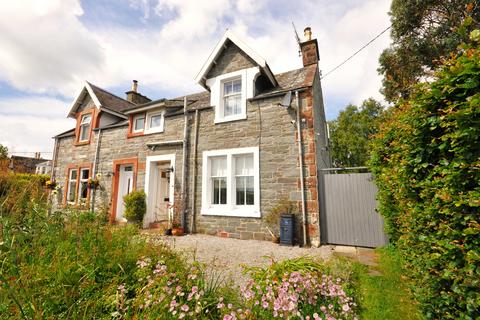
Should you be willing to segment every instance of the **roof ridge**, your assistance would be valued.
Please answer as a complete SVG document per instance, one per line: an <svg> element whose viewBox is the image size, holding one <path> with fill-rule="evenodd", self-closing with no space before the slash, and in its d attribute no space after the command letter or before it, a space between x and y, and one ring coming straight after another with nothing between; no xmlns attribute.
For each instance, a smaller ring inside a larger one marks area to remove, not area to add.
<svg viewBox="0 0 480 320"><path fill-rule="evenodd" d="M135 105L135 104L125 99L120 97L115 94L108 91L102 88L87 81L87 84L88 82L90 86L94 87L94 88L104 92L105 93L110 95L116 98L124 101L130 104Z"/></svg>

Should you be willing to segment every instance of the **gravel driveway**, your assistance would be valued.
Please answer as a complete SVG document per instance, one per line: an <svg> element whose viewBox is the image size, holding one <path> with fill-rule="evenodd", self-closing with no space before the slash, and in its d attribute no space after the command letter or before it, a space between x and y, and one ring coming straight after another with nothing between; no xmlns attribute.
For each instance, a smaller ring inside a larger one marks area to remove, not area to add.
<svg viewBox="0 0 480 320"><path fill-rule="evenodd" d="M306 248L283 246L266 241L250 240L242 240L205 235L201 234L187 235L180 237L167 237L156 234L149 234L149 236L168 244L175 250L184 254L189 260L196 260L207 264L207 272L214 276L220 276L226 281L232 280L234 285L239 286L245 284L247 277L242 274L242 265L257 266L265 266L271 263L272 259L276 261L303 256L309 256L319 258L327 259L331 256L332 246L323 246L319 248Z"/></svg>

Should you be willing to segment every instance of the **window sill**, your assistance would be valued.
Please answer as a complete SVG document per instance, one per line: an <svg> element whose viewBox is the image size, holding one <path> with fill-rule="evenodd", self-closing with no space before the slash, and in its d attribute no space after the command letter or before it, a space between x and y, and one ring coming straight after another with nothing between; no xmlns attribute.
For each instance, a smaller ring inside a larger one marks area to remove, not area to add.
<svg viewBox="0 0 480 320"><path fill-rule="evenodd" d="M146 135L158 133L162 133L165 131L162 129L158 130L145 130L143 133L143 135Z"/></svg>
<svg viewBox="0 0 480 320"><path fill-rule="evenodd" d="M127 138L131 138L141 136L145 135L144 134L144 132L142 131L138 131L140 132L131 132L127 133Z"/></svg>
<svg viewBox="0 0 480 320"><path fill-rule="evenodd" d="M85 140L87 141L75 141L74 144L75 146L79 146L86 145L90 144L90 140Z"/></svg>
<svg viewBox="0 0 480 320"><path fill-rule="evenodd" d="M260 209L256 206L251 206L251 208L243 207L238 207L232 208L228 206L212 206L204 209L202 206L201 213L203 215L217 216L234 217L239 217L260 218L261 216Z"/></svg>
<svg viewBox="0 0 480 320"><path fill-rule="evenodd" d="M241 114L239 115L232 116L221 118L215 118L214 122L215 124L227 122L231 122L240 120L244 120L247 119L247 115L245 114Z"/></svg>

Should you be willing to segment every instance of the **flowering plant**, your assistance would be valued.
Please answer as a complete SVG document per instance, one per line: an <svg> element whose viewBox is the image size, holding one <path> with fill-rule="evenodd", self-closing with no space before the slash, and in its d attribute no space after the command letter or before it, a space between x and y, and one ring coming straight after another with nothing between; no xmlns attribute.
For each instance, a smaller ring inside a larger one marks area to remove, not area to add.
<svg viewBox="0 0 480 320"><path fill-rule="evenodd" d="M51 180L47 180L45 183L45 185L47 188L52 190L56 188L57 184L54 180L50 179Z"/></svg>
<svg viewBox="0 0 480 320"><path fill-rule="evenodd" d="M98 178L89 178L87 181L87 186L90 188L94 189L98 187L100 182Z"/></svg>

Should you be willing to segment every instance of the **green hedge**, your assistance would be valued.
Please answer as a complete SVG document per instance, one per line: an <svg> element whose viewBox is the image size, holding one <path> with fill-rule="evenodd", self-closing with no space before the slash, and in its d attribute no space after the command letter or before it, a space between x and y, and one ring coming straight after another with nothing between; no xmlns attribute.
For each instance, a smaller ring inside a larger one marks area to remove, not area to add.
<svg viewBox="0 0 480 320"><path fill-rule="evenodd" d="M125 211L125 216L127 220L133 222L137 223L141 223L146 212L146 193L142 190L134 191L124 197Z"/></svg>
<svg viewBox="0 0 480 320"><path fill-rule="evenodd" d="M472 45L462 45L458 53L444 63L431 83L420 86L410 100L402 102L390 111L389 120L383 123L380 132L373 141L373 150L370 165L379 189L380 210L385 218L388 232L404 256L406 267L413 281L414 292L427 318L458 319L478 319L480 314L480 52L478 45L480 34L478 30L471 33Z"/></svg>

